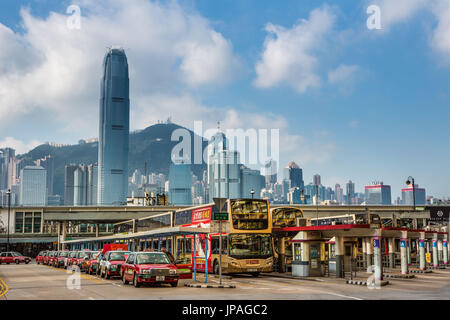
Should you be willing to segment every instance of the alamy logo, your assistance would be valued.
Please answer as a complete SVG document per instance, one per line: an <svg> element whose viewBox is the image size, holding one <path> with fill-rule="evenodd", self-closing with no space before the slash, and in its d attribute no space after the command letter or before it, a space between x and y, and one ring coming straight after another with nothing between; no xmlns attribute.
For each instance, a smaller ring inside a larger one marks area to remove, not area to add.
<svg viewBox="0 0 450 320"><path fill-rule="evenodd" d="M444 214L442 210L440 210L437 212L437 216L439 217L442 217Z"/></svg>
<svg viewBox="0 0 450 320"><path fill-rule="evenodd" d="M379 267L375 265L370 265L372 266L368 266L367 270L367 274L368 273L372 274L368 277L367 281L367 285L368 289L380 289L381 287L381 281L380 279L381 271L380 267Z"/></svg>
<svg viewBox="0 0 450 320"><path fill-rule="evenodd" d="M73 265L68 267L66 272L70 274L66 281L66 285L67 289L71 290L75 289L77 290L81 289L81 282L80 269L77 265Z"/></svg>
<svg viewBox="0 0 450 320"><path fill-rule="evenodd" d="M381 10L379 6L375 5L371 5L367 8L366 13L370 15L367 20L366 23L368 29L370 30L374 30L374 29L378 30L382 29L381 24Z"/></svg>
<svg viewBox="0 0 450 320"><path fill-rule="evenodd" d="M81 10L79 6L77 5L71 5L67 8L66 13L70 15L67 19L67 26L69 30L74 30L74 29L78 30L81 29Z"/></svg>

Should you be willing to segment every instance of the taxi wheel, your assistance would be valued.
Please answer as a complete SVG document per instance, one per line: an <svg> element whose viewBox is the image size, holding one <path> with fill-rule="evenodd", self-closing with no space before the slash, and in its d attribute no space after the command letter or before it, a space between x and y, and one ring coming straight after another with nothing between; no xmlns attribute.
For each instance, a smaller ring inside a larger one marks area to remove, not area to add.
<svg viewBox="0 0 450 320"><path fill-rule="evenodd" d="M138 288L139 286L140 288L140 285L137 280L137 275L135 274L134 273L133 282L134 287Z"/></svg>
<svg viewBox="0 0 450 320"><path fill-rule="evenodd" d="M106 270L105 271L105 278L109 280L111 278L109 274L108 274Z"/></svg>
<svg viewBox="0 0 450 320"><path fill-rule="evenodd" d="M15 260L16 265L17 264L20 264L20 261L19 260Z"/></svg>
<svg viewBox="0 0 450 320"><path fill-rule="evenodd" d="M129 284L129 281L125 279L125 274L123 274L122 279L124 285L125 283L125 285Z"/></svg>
<svg viewBox="0 0 450 320"><path fill-rule="evenodd" d="M25 264L27 264L31 261L27 260L26 259Z"/></svg>
<svg viewBox="0 0 450 320"><path fill-rule="evenodd" d="M174 282L172 282L169 284L173 287L177 287L178 285L178 281Z"/></svg>

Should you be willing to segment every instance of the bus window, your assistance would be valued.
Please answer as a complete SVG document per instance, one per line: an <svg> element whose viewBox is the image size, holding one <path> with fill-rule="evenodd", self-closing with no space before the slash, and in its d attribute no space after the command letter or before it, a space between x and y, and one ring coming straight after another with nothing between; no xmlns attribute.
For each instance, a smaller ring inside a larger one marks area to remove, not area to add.
<svg viewBox="0 0 450 320"><path fill-rule="evenodd" d="M230 200L231 206L231 213L232 225L234 229L239 230L263 230L268 228L269 219L268 210L268 205L267 200L251 200L246 199L242 200Z"/></svg>

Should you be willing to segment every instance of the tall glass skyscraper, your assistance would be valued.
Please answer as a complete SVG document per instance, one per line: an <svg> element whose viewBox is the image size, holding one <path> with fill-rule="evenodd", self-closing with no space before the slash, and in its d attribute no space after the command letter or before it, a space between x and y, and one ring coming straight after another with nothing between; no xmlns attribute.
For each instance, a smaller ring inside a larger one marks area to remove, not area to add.
<svg viewBox="0 0 450 320"><path fill-rule="evenodd" d="M126 200L128 185L128 162L129 140L129 83L127 58L123 49L113 48L106 53L103 63L103 76L101 86L99 128L98 173L98 196L97 200L99 205L122 205L126 204Z"/></svg>

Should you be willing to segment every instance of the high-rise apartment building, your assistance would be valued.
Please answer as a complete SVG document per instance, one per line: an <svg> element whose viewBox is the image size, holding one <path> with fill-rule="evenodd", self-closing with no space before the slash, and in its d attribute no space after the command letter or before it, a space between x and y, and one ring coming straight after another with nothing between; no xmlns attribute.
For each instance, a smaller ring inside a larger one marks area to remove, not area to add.
<svg viewBox="0 0 450 320"><path fill-rule="evenodd" d="M48 155L44 157L44 158L36 160L35 162L37 166L41 166L42 167L46 170L47 174L47 189L48 195L53 195L54 172L54 158L50 155Z"/></svg>
<svg viewBox="0 0 450 320"><path fill-rule="evenodd" d="M46 205L47 199L46 175L46 171L44 168L37 166L27 166L21 170L20 177L20 189L19 204L23 206L32 206L39 205L41 206Z"/></svg>
<svg viewBox="0 0 450 320"><path fill-rule="evenodd" d="M407 188L403 188L402 191L402 204L405 205L413 205L414 203L413 199L415 198L415 204L418 205L425 205L426 203L426 192L424 188L419 188L417 184L415 184L413 193L413 186L411 185ZM414 198L413 196L414 193Z"/></svg>
<svg viewBox="0 0 450 320"><path fill-rule="evenodd" d="M122 205L126 204L127 191L128 185L128 162L129 140L129 114L130 108L128 67L127 58L123 49L112 48L108 50L104 58L103 65L103 74L101 86L99 129L98 172L98 205Z"/></svg>
<svg viewBox="0 0 450 320"><path fill-rule="evenodd" d="M288 164L284 169L284 179L290 181L290 185L289 188L293 188L298 187L301 191L304 188L303 173L302 169L293 161L292 161L288 163Z"/></svg>
<svg viewBox="0 0 450 320"><path fill-rule="evenodd" d="M347 205L348 204L354 204L355 190L355 185L350 179L346 185Z"/></svg>
<svg viewBox="0 0 450 320"><path fill-rule="evenodd" d="M385 185L381 182L376 184L368 186L365 186L365 200L366 204L383 205L390 205L392 204L391 197L391 188L389 185Z"/></svg>

